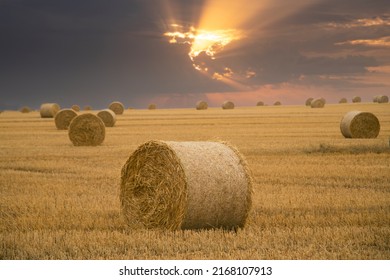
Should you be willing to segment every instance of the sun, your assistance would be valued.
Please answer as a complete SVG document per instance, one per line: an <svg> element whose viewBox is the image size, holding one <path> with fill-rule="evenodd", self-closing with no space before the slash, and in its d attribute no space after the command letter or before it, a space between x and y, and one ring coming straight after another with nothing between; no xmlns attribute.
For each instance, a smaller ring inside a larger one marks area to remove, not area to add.
<svg viewBox="0 0 390 280"><path fill-rule="evenodd" d="M240 39L243 35L238 30L232 29L208 30L198 29L191 27L186 30L181 26L177 24L172 24L171 26L173 30L163 34L168 37L170 43L183 44L187 44L191 46L188 55L192 62L195 69L201 71L207 72L208 68L205 64L197 62L196 58L203 54L213 60L216 59L216 55L222 51L232 41Z"/></svg>

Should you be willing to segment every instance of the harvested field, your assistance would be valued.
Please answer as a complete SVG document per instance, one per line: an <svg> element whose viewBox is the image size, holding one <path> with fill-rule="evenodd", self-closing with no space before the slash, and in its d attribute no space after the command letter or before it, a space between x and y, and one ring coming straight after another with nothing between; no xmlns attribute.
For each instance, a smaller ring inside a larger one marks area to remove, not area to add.
<svg viewBox="0 0 390 280"><path fill-rule="evenodd" d="M69 140L67 132L53 127L53 119L40 118L40 112L22 114L17 111L4 111L0 117L0 259L235 259L390 259L390 103L364 103L328 104L321 110L314 110L304 104L297 106L265 106L260 110L256 107L237 107L233 110L222 110L218 107L199 112L193 109L159 109L152 113L146 109L127 111L117 119L118 127L107 130L104 142L98 147L74 146ZM252 209L245 227L236 231L218 229L204 230L153 230L129 228L121 212L120 195L121 168L140 144L151 140L174 141L227 141L236 147L245 158L252 173L253 182ZM340 120L348 111L368 111L376 115L381 123L380 133L376 139L345 139L340 132Z"/></svg>

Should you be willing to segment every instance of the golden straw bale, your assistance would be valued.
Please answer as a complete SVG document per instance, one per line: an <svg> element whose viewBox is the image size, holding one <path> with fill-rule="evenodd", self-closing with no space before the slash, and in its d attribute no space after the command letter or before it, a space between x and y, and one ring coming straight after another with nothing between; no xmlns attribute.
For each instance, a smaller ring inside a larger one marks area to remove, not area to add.
<svg viewBox="0 0 390 280"><path fill-rule="evenodd" d="M85 113L80 115L79 115L72 120L69 127L68 132L69 138L73 144L73 145L78 146L95 146L99 145L104 141L105 137L105 126L102 120L97 116L91 113Z"/></svg>
<svg viewBox="0 0 390 280"><path fill-rule="evenodd" d="M56 114L60 109L60 107L58 104L54 103L45 103L41 105L40 110L40 114L41 118L54 118Z"/></svg>
<svg viewBox="0 0 390 280"><path fill-rule="evenodd" d="M149 104L148 107L149 110L154 110L158 107L154 104Z"/></svg>
<svg viewBox="0 0 390 280"><path fill-rule="evenodd" d="M342 134L345 138L375 138L378 136L380 129L380 124L378 119L373 113L367 112L355 111L351 111L344 115L341 121L340 125L340 129Z"/></svg>
<svg viewBox="0 0 390 280"><path fill-rule="evenodd" d="M56 115L55 116L55 124L58 130L67 130L72 120L78 115L77 112L72 109L63 109L59 111L58 111Z"/></svg>
<svg viewBox="0 0 390 280"><path fill-rule="evenodd" d="M277 101L272 105L276 106L280 106L281 104L281 102L280 101Z"/></svg>
<svg viewBox="0 0 390 280"><path fill-rule="evenodd" d="M72 109L77 112L81 111L80 110L80 106L78 105L72 105L71 109Z"/></svg>
<svg viewBox="0 0 390 280"><path fill-rule="evenodd" d="M381 96L380 95L377 102L380 103L388 103L389 101L389 100L388 96L384 95Z"/></svg>
<svg viewBox="0 0 390 280"><path fill-rule="evenodd" d="M120 115L123 114L124 110L124 106L121 102L115 101L116 102L112 102L109 106L108 109L112 110L116 115Z"/></svg>
<svg viewBox="0 0 390 280"><path fill-rule="evenodd" d="M311 97L307 99L305 103L306 106L311 106L311 102L312 102L314 98Z"/></svg>
<svg viewBox="0 0 390 280"><path fill-rule="evenodd" d="M311 108L323 108L325 105L325 99L323 98L316 98L318 99L314 99L311 103Z"/></svg>
<svg viewBox="0 0 390 280"><path fill-rule="evenodd" d="M264 102L262 101L258 101L256 105L257 106L264 106Z"/></svg>
<svg viewBox="0 0 390 280"><path fill-rule="evenodd" d="M361 97L357 96L355 96L352 98L352 102L355 103L360 103L361 101Z"/></svg>
<svg viewBox="0 0 390 280"><path fill-rule="evenodd" d="M340 104L347 103L348 102L346 98L341 98L339 101Z"/></svg>
<svg viewBox="0 0 390 280"><path fill-rule="evenodd" d="M204 110L208 109L208 103L205 101L201 100L197 102L196 105L196 110Z"/></svg>
<svg viewBox="0 0 390 280"><path fill-rule="evenodd" d="M374 95L373 101L374 103L378 103L378 101L380 97L380 95L376 95L375 97Z"/></svg>
<svg viewBox="0 0 390 280"><path fill-rule="evenodd" d="M222 109L234 109L235 106L233 102L229 101L225 101L222 105Z"/></svg>
<svg viewBox="0 0 390 280"><path fill-rule="evenodd" d="M31 108L27 106L24 106L18 110L22 113L27 113L31 112Z"/></svg>
<svg viewBox="0 0 390 280"><path fill-rule="evenodd" d="M226 144L218 142L179 142L149 141L138 147L123 166L121 174L120 197L122 211L130 227L160 228L173 230L180 229L194 229L217 228L234 229L244 227L248 217L252 202L252 181L245 161L238 151Z"/></svg>
<svg viewBox="0 0 390 280"><path fill-rule="evenodd" d="M97 116L101 118L106 127L112 127L115 125L116 119L116 114L110 109L106 109L99 111L97 114Z"/></svg>

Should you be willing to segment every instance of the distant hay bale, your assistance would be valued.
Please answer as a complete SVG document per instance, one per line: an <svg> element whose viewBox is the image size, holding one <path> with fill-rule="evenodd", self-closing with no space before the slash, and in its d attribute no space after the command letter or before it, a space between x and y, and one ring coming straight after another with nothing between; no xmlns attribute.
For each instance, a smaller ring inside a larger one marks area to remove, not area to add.
<svg viewBox="0 0 390 280"><path fill-rule="evenodd" d="M112 127L115 125L116 119L116 114L110 109L106 109L99 111L97 114L97 116L101 118L106 127Z"/></svg>
<svg viewBox="0 0 390 280"><path fill-rule="evenodd" d="M250 174L244 160L237 150L223 143L217 142L178 142L150 141L140 145L129 158L122 168L121 176L120 197L122 211L128 223L132 227L159 228L173 230L184 229L224 228L229 229L244 227L252 204L252 184Z"/></svg>
<svg viewBox="0 0 390 280"><path fill-rule="evenodd" d="M264 106L264 102L262 101L258 101L256 105L257 106Z"/></svg>
<svg viewBox="0 0 390 280"><path fill-rule="evenodd" d="M78 105L72 105L71 109L72 109L77 112L81 111L80 110L80 106Z"/></svg>
<svg viewBox="0 0 390 280"><path fill-rule="evenodd" d="M374 95L373 101L374 103L378 103L378 101L380 97L380 95L376 95L375 97Z"/></svg>
<svg viewBox="0 0 390 280"><path fill-rule="evenodd" d="M379 103L388 103L389 101L389 100L388 96L384 95L380 96L379 95L378 102Z"/></svg>
<svg viewBox="0 0 390 280"><path fill-rule="evenodd" d="M280 106L281 104L281 102L280 101L277 101L272 105L276 106Z"/></svg>
<svg viewBox="0 0 390 280"><path fill-rule="evenodd" d="M72 120L69 126L68 132L69 138L73 144L73 145L78 146L95 146L99 145L104 141L105 137L105 126L102 120L97 116L91 113L85 113L80 115L79 115Z"/></svg>
<svg viewBox="0 0 390 280"><path fill-rule="evenodd" d="M305 103L306 106L311 106L311 102L312 102L314 98L311 98L311 97L307 99Z"/></svg>
<svg viewBox="0 0 390 280"><path fill-rule="evenodd" d="M346 98L342 98L339 100L339 104L347 103L347 99Z"/></svg>
<svg viewBox="0 0 390 280"><path fill-rule="evenodd" d="M54 118L56 114L60 109L60 107L58 104L54 103L45 103L41 105L40 110L40 114L41 118Z"/></svg>
<svg viewBox="0 0 390 280"><path fill-rule="evenodd" d="M58 130L67 130L72 120L78 115L77 112L72 109L63 109L59 111L58 111L56 115L55 116L55 124Z"/></svg>
<svg viewBox="0 0 390 280"><path fill-rule="evenodd" d="M116 115L120 115L123 114L124 110L124 106L121 102L115 101L116 102L112 102L109 106L108 109L112 110Z"/></svg>
<svg viewBox="0 0 390 280"><path fill-rule="evenodd" d="M22 113L27 113L31 112L31 108L27 106L24 106L18 110Z"/></svg>
<svg viewBox="0 0 390 280"><path fill-rule="evenodd" d="M323 98L316 98L318 99L314 99L311 103L311 108L323 108L325 105L325 99Z"/></svg>
<svg viewBox="0 0 390 280"><path fill-rule="evenodd" d="M357 96L355 96L352 98L352 102L355 103L360 103L361 101L361 97Z"/></svg>
<svg viewBox="0 0 390 280"><path fill-rule="evenodd" d="M229 101L225 101L222 105L222 109L234 109L235 106L233 102Z"/></svg>
<svg viewBox="0 0 390 280"><path fill-rule="evenodd" d="M342 134L345 138L375 138L378 136L380 129L380 124L378 118L373 114L369 112L351 111L344 115L341 121L340 125L340 129Z"/></svg>
<svg viewBox="0 0 390 280"><path fill-rule="evenodd" d="M204 110L208 109L208 103L205 101L201 100L197 102L196 105L196 110Z"/></svg>
<svg viewBox="0 0 390 280"><path fill-rule="evenodd" d="M158 107L154 104L149 104L148 107L149 110L154 110Z"/></svg>
<svg viewBox="0 0 390 280"><path fill-rule="evenodd" d="M88 106L84 106L84 110L87 111L88 111L92 110L92 106L86 105Z"/></svg>

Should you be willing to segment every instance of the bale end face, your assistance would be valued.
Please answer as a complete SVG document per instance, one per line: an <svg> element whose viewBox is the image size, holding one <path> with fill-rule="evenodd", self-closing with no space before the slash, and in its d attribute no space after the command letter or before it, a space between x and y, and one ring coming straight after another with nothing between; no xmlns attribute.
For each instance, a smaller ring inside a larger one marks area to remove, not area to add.
<svg viewBox="0 0 390 280"><path fill-rule="evenodd" d="M57 113L60 109L60 106L56 103L45 103L41 105L40 110L40 114L41 118L54 118Z"/></svg>
<svg viewBox="0 0 390 280"><path fill-rule="evenodd" d="M100 118L93 114L89 113L83 113L85 114L79 115L72 120L69 126L68 133L70 139L74 146L95 146L99 145L104 142L105 136L105 126L103 122Z"/></svg>
<svg viewBox="0 0 390 280"><path fill-rule="evenodd" d="M204 110L208 109L208 105L206 101L198 101L196 104L196 109L199 110Z"/></svg>
<svg viewBox="0 0 390 280"><path fill-rule="evenodd" d="M227 110L232 109L236 108L235 107L234 103L230 101L225 101L222 105L222 109L226 110L227 108Z"/></svg>
<svg viewBox="0 0 390 280"><path fill-rule="evenodd" d="M106 110L102 110L97 113L97 116L102 119L102 120L106 127L112 127L115 125L116 121L116 114L110 109L104 109Z"/></svg>
<svg viewBox="0 0 390 280"><path fill-rule="evenodd" d="M115 101L116 102L112 102L109 106L108 109L109 109L115 113L117 115L123 114L124 112L124 106L121 102Z"/></svg>
<svg viewBox="0 0 390 280"><path fill-rule="evenodd" d="M237 151L223 143L215 142L175 142L149 141L136 149L123 166L121 176L120 199L123 213L131 227L161 228L174 230L179 229L225 228L230 229L244 226L251 206L252 185L249 173L244 161ZM211 163L206 166L205 161Z"/></svg>
<svg viewBox="0 0 390 280"><path fill-rule="evenodd" d="M67 130L72 120L78 115L77 112L72 109L63 109L59 111L58 111L56 115L55 116L55 124L58 130Z"/></svg>

